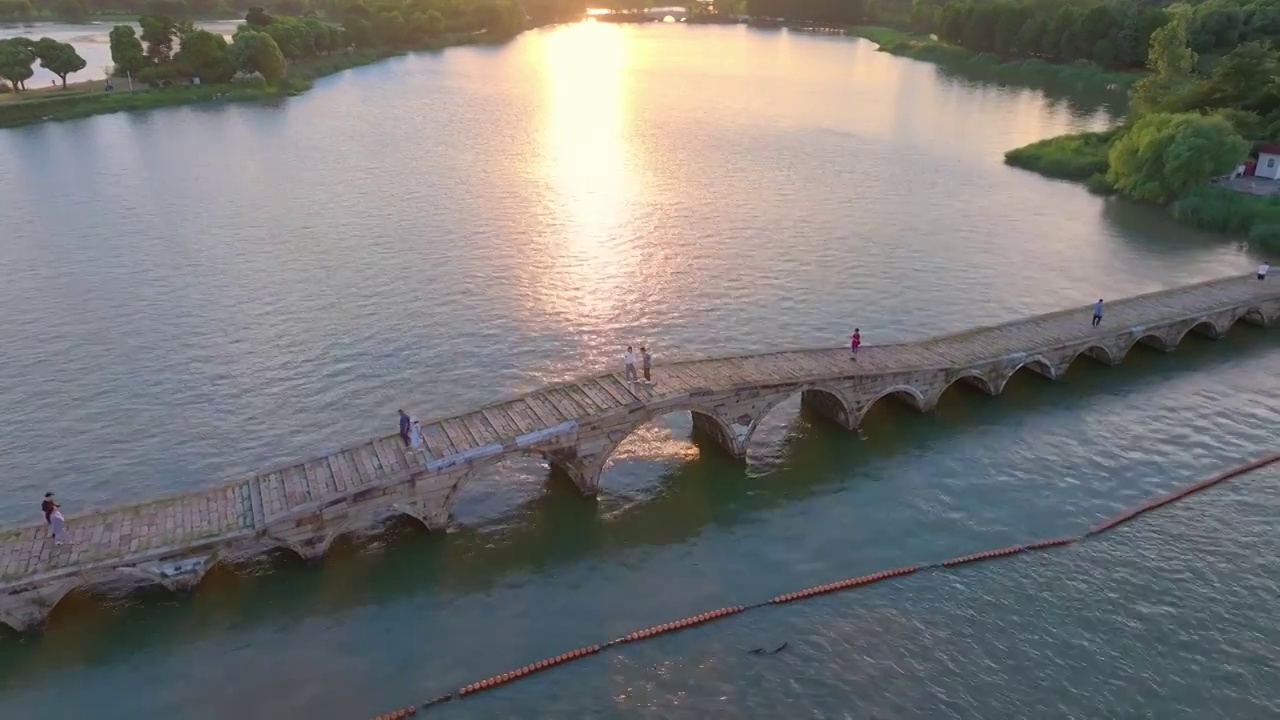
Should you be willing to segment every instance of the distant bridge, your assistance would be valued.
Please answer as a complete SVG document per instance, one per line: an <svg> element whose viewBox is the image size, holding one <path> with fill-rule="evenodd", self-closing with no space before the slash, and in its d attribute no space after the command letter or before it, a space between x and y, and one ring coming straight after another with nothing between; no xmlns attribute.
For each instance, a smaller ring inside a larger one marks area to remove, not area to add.
<svg viewBox="0 0 1280 720"><path fill-rule="evenodd" d="M655 369L658 385L627 384L618 373L578 379L424 425L425 447L417 452L404 447L396 435L364 442L334 453L200 490L68 518L69 544L55 547L43 522L0 531L0 622L22 631L40 627L58 601L75 588L132 575L178 591L194 587L219 560L283 547L309 560L323 556L337 536L369 527L397 515L411 516L434 532L446 528L453 498L476 470L516 455L540 455L570 478L584 494L595 495L606 460L626 437L656 417L678 411L691 412L695 427L735 458L743 458L759 421L777 404L799 393L805 406L844 428L855 429L869 409L881 399L894 397L923 412L931 410L948 387L960 381L996 396L1014 373L1023 367L1057 380L1080 355L1108 365L1119 363L1138 342L1168 352L1192 331L1217 339L1240 320L1266 327L1280 324L1280 281L1260 282L1252 277L1222 279L1108 303L1101 327L1091 327L1089 306L911 343L862 347L855 363L844 348L793 351L659 364Z"/></svg>

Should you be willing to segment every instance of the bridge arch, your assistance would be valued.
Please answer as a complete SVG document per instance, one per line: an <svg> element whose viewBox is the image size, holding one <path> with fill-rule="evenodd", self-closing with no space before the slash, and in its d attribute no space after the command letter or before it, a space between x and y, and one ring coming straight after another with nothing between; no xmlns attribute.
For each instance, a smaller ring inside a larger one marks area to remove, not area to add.
<svg viewBox="0 0 1280 720"><path fill-rule="evenodd" d="M1122 362L1126 350L1118 355L1110 348L1101 344L1090 344L1077 351L1070 359L1067 364L1068 367L1076 362L1082 357L1086 357L1104 365L1110 366Z"/></svg>
<svg viewBox="0 0 1280 720"><path fill-rule="evenodd" d="M327 555L336 540L342 536L360 534L364 531L397 518L404 517L410 518L429 531L430 527L428 523L418 511L406 508L400 504L357 515L341 522L331 531L326 533L317 547L316 556L323 557Z"/></svg>
<svg viewBox="0 0 1280 720"><path fill-rule="evenodd" d="M1020 361L1018 365L1006 376L1005 382L1020 370L1027 369L1037 373L1051 380L1058 380L1067 367L1066 365L1060 367L1051 362L1043 356L1038 354L1029 356Z"/></svg>
<svg viewBox="0 0 1280 720"><path fill-rule="evenodd" d="M1203 319L1191 324L1183 330L1171 338L1171 346L1176 347L1182 343L1185 338L1193 333L1213 339L1221 338L1231 326L1232 323L1227 323L1225 327L1221 327L1211 319Z"/></svg>
<svg viewBox="0 0 1280 720"><path fill-rule="evenodd" d="M921 412L926 412L933 404L920 391L912 386L903 384L886 388L864 404L852 419L852 427L856 428L861 426L864 419L877 404L887 399L891 399L905 404Z"/></svg>
<svg viewBox="0 0 1280 720"><path fill-rule="evenodd" d="M1003 387L1006 378L995 378L994 380L978 370L966 370L943 386L937 397L939 401L949 391L959 383L964 383L974 387L988 395L997 395Z"/></svg>

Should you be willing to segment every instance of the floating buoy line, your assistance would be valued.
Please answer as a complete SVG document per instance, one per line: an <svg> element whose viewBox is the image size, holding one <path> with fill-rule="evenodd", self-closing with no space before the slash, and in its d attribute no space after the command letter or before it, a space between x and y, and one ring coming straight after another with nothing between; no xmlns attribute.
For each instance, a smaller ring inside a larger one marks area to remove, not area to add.
<svg viewBox="0 0 1280 720"><path fill-rule="evenodd" d="M416 714L418 710L464 698L566 663L597 654L611 647L640 641L714 621L766 606L784 604L843 590L866 586L928 570L947 571L961 566L1033 551L1044 551L1093 538L1111 530L1143 514L1173 503L1225 481L1280 461L1280 452L1230 469L1204 480L1158 497L1132 509L1113 516L1091 527L1083 535L1048 539L969 554L929 564L904 566L781 594L751 605L729 606L670 622L642 629L602 644L582 647L511 670L467 685L417 705L412 705L377 716L373 720L396 720Z"/></svg>

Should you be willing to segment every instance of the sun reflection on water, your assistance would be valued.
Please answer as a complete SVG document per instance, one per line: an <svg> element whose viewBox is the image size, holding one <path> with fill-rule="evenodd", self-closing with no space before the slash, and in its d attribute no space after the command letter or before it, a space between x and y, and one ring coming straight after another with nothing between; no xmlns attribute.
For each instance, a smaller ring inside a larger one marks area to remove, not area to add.
<svg viewBox="0 0 1280 720"><path fill-rule="evenodd" d="M546 109L541 139L540 166L534 169L548 187L545 202L550 219L541 248L545 255L536 261L541 268L541 305L573 324L612 326L625 310L627 286L634 278L635 262L628 233L636 224L632 216L642 201L636 153L630 146L631 109L625 68L631 46L622 29L606 24L582 23L557 33L546 40L541 57Z"/></svg>

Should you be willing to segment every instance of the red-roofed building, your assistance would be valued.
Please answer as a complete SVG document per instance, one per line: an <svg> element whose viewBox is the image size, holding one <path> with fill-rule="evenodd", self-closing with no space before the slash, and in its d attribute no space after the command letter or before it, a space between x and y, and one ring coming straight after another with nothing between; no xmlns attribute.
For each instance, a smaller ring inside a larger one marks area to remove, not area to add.
<svg viewBox="0 0 1280 720"><path fill-rule="evenodd" d="M1254 149L1257 154L1257 160L1253 175L1260 177L1280 180L1280 145L1265 143L1255 145Z"/></svg>

